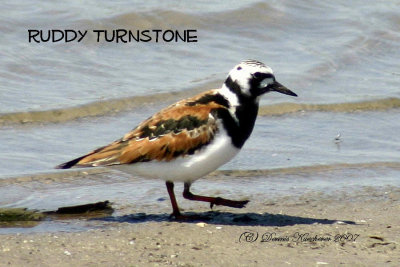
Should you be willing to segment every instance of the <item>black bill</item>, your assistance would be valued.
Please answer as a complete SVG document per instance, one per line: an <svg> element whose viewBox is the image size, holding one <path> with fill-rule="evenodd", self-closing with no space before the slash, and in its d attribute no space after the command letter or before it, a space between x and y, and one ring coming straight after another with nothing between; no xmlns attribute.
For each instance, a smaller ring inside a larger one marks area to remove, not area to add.
<svg viewBox="0 0 400 267"><path fill-rule="evenodd" d="M289 95L297 97L297 94L293 92L278 82L275 81L274 83L268 86L268 89L271 91L275 91L280 93Z"/></svg>

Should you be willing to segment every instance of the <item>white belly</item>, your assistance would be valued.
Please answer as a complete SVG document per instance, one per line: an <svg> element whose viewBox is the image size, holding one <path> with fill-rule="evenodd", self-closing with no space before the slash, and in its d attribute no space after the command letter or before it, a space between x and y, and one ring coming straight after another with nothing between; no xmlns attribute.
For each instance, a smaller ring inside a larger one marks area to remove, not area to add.
<svg viewBox="0 0 400 267"><path fill-rule="evenodd" d="M231 140L222 126L212 142L201 149L194 154L183 157L167 162L161 161L141 162L132 164L120 165L116 165L111 167L127 173L146 177L162 179L168 181L192 182L199 178L200 178L213 171L233 158L240 150L232 145Z"/></svg>

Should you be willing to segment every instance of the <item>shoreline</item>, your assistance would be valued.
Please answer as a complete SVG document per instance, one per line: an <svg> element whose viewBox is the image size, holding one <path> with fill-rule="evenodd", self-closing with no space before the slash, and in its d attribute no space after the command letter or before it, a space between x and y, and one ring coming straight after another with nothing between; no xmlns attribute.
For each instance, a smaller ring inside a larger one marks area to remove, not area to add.
<svg viewBox="0 0 400 267"><path fill-rule="evenodd" d="M164 213L135 213L134 206L124 209L124 214L110 216L103 219L89 220L82 219L61 221L61 223L77 223L90 225L92 229L75 232L51 232L23 234L2 234L0 248L1 266L159 266L252 266L256 265L293 266L379 266L396 266L400 258L399 246L400 238L400 187L367 187L352 193L343 191L328 195L321 192L315 191L298 196L287 196L271 199L262 194L253 196L247 208L239 209L219 207L214 211L209 211L206 205L189 202L191 207L184 212L208 216L210 221L176 222L168 218L169 206L163 209Z"/></svg>

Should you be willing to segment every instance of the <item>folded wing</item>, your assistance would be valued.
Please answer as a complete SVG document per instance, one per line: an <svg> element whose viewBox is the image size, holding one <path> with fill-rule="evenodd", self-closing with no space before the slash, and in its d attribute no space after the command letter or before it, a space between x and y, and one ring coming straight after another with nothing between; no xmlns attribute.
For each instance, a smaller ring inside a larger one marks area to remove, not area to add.
<svg viewBox="0 0 400 267"><path fill-rule="evenodd" d="M218 129L218 124L214 116L212 115L214 110L227 107L213 100L214 91L209 91L189 99L183 100L166 108L143 122L137 127L122 138L106 146L97 149L81 157L57 166L57 168L86 167L118 165L119 164L131 164L137 162L156 161L169 161L179 157L183 157L195 153L205 145L212 141ZM208 102L203 100L208 98Z"/></svg>

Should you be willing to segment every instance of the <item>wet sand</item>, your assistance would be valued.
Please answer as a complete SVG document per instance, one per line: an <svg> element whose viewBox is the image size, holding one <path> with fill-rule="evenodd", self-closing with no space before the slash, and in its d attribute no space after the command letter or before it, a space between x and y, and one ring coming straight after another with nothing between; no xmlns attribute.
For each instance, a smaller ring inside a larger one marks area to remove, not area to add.
<svg viewBox="0 0 400 267"><path fill-rule="evenodd" d="M190 202L185 204L187 214L199 214L206 219L198 221L178 222L168 219L169 207L165 205L162 212L147 213L137 212L134 205L125 207L123 214L117 213L109 217L95 220L67 220L62 222L72 224L77 221L91 226L91 230L76 232L62 232L1 235L0 252L1 261L0 266L326 266L397 266L400 261L399 243L400 239L400 187L364 187L354 192L339 191L332 194L316 191L300 195L271 198L261 193L250 196L251 201L246 208L240 210L222 207L218 207L211 212L205 203Z"/></svg>

